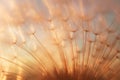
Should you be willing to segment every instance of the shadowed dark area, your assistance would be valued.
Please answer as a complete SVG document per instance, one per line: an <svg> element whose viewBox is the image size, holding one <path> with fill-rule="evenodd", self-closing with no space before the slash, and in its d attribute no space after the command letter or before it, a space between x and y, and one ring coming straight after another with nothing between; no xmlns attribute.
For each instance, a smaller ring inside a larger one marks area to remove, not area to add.
<svg viewBox="0 0 120 80"><path fill-rule="evenodd" d="M85 65L83 70L80 69L83 67L75 68L75 71L69 72L65 72L67 71L63 69L59 69L59 71L56 71L56 69L52 70L49 74L43 75L41 74L43 73L36 73L36 72L32 74L27 74L29 73L23 74L25 75L24 79L27 80L25 79L30 80L110 80L108 79L103 75L105 74L99 73L99 75L96 75L94 71L92 71L94 70L87 67Z"/></svg>

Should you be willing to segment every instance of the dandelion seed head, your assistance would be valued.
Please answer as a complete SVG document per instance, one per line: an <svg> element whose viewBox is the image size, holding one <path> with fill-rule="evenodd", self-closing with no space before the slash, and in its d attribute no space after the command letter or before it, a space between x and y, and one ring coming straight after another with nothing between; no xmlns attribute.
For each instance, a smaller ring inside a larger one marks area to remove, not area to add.
<svg viewBox="0 0 120 80"><path fill-rule="evenodd" d="M104 1L104 0L99 1L95 0L55 0L24 0L26 1L13 0L9 1L1 0L0 3L0 80L89 80L119 80L120 70L119 65L120 67L120 42L119 29L120 31L119 22L119 0L108 0Z"/></svg>

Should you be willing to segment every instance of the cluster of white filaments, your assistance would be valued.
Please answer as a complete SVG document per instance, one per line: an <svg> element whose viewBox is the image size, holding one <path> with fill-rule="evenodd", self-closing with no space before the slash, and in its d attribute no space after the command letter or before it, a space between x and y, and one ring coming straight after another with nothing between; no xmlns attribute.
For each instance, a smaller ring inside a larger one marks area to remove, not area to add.
<svg viewBox="0 0 120 80"><path fill-rule="evenodd" d="M104 1L104 0L99 1L97 0L33 0L13 0L9 1L5 0L0 0L0 80L119 80L120 78L120 36L119 17L120 19L119 12L119 7L120 0L108 0ZM107 6L104 4L108 4Z"/></svg>

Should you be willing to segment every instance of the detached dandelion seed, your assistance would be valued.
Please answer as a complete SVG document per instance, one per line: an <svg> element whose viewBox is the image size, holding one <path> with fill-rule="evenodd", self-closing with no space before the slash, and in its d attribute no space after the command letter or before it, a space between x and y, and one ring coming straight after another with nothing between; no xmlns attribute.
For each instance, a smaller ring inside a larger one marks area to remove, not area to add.
<svg viewBox="0 0 120 80"><path fill-rule="evenodd" d="M107 1L102 0L98 1L98 0L44 0L13 0L9 1L5 0L0 0L0 80L120 80L120 26L120 19L119 21L120 15L119 16L120 9L119 11L120 5L119 7L120 0L105 0Z"/></svg>

